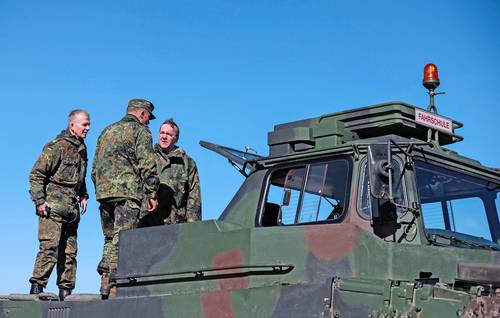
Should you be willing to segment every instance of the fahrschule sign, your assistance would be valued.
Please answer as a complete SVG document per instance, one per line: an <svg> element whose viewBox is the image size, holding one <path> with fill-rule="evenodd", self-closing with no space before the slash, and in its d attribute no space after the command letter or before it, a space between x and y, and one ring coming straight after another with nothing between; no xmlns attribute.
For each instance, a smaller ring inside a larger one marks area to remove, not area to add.
<svg viewBox="0 0 500 318"><path fill-rule="evenodd" d="M438 115L421 109L415 108L415 121L420 124L424 125L428 127L442 131L453 135L453 127L452 120L448 118L444 117Z"/></svg>

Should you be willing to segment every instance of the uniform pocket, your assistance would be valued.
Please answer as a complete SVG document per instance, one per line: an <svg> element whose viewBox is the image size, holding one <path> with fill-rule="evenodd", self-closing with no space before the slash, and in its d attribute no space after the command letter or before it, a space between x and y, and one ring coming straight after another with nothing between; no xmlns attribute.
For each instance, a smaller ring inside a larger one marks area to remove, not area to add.
<svg viewBox="0 0 500 318"><path fill-rule="evenodd" d="M139 220L140 208L140 202L133 200L127 200L121 204L117 205L114 211L115 215L115 229L118 228L122 230L127 229L133 228L137 227L137 224Z"/></svg>
<svg viewBox="0 0 500 318"><path fill-rule="evenodd" d="M57 206L51 207L51 213L55 213L59 215L65 222L77 222L79 219L79 209L78 205L71 205L67 207Z"/></svg>
<svg viewBox="0 0 500 318"><path fill-rule="evenodd" d="M78 158L63 158L60 166L53 178L58 182L68 185L74 184L75 186L78 181L80 164L79 165L80 159Z"/></svg>
<svg viewBox="0 0 500 318"><path fill-rule="evenodd" d="M61 233L61 230L62 224L53 220L49 218L40 217L39 220L38 235L38 239L41 241L49 241L51 240L58 241Z"/></svg>

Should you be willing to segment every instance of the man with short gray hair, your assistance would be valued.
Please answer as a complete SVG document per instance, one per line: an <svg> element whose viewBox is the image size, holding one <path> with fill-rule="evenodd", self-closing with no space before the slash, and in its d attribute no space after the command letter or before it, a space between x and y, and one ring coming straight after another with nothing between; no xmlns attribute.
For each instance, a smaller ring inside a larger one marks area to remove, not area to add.
<svg viewBox="0 0 500 318"><path fill-rule="evenodd" d="M30 294L38 294L42 292L56 263L57 263L57 284L59 288L59 296L61 300L70 294L75 285L76 276L77 232L79 220L79 213L84 214L87 208L87 202L88 196L85 181L87 162L87 152L84 140L90 128L90 118L88 113L81 109L75 109L69 113L67 129L62 131L57 137L46 145L32 169L29 177L30 183L30 194L36 208L36 213L39 217L38 237L40 244L32 276L29 280L31 284Z"/></svg>
<svg viewBox="0 0 500 318"><path fill-rule="evenodd" d="M96 197L100 204L100 212L104 241L103 254L97 270L101 277L101 295L103 299L112 298L116 295L116 290L110 282L110 274L116 271L118 263L118 254L119 232L137 227L139 219L149 212L153 212L157 206L157 191L159 182L154 157L151 134L147 126L150 120L155 118L153 114L154 107L152 103L143 99L131 99L128 104L126 116L119 121L105 128L99 137L93 163L92 176L96 191ZM146 212L141 208L144 201L147 205Z"/></svg>

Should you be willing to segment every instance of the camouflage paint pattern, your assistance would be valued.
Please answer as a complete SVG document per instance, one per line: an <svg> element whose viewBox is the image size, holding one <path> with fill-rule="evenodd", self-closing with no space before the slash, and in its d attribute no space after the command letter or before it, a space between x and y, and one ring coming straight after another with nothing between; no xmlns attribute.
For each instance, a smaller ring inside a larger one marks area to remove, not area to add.
<svg viewBox="0 0 500 318"><path fill-rule="evenodd" d="M154 148L157 167L160 183L158 193L158 209L153 213L146 216L143 222L149 225L158 225L200 221L201 219L201 196L199 176L195 161L181 148L175 146L169 153L165 153L157 143Z"/></svg>
<svg viewBox="0 0 500 318"><path fill-rule="evenodd" d="M35 206L47 202L50 211L48 217L39 217L38 236L39 244L39 250L36 257L32 276L29 281L45 287L53 269L57 262L57 284L60 288L73 289L75 285L77 264L76 260L77 250L77 231L79 220L79 209L78 202L83 198L88 197L85 181L87 162L87 154L86 147L83 141L63 131L60 135L46 145L31 171L30 176L30 193Z"/></svg>
<svg viewBox="0 0 500 318"><path fill-rule="evenodd" d="M0 317L26 317L25 312L29 309L48 317L57 310L63 311L66 317L108 317L112 315L124 317L444 317L498 317L500 308L499 286L500 250L431 245L425 236L422 218L418 217L408 228L410 213L400 216L400 227L377 224L358 213L361 172L366 159L367 145L376 142L387 142L388 138L428 140L427 130L410 119L414 107L403 103L389 103L277 126L270 136L271 157L259 159L256 171L249 175L218 221L207 221L127 230L120 233L119 262L115 280L118 287L118 299L110 301L23 302L14 310L13 301L0 301ZM339 223L307 224L263 227L261 222L268 177L272 170L280 167L317 161L337 156L350 157L353 163L350 197L344 218ZM437 146L460 140L459 135L434 135L436 144L420 147L415 156L421 159L437 162L500 184L500 173ZM406 198L410 202L420 202L415 183L415 171L405 171ZM402 158L404 154L393 148L395 157ZM411 239L403 240L406 232L413 234Z"/></svg>

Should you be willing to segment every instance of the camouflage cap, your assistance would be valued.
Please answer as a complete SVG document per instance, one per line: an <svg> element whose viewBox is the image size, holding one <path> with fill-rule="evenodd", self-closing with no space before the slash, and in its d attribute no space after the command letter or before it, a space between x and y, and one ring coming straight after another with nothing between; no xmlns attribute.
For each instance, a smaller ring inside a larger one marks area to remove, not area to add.
<svg viewBox="0 0 500 318"><path fill-rule="evenodd" d="M132 107L141 108L148 110L151 116L150 117L151 121L152 120L156 118L153 114L154 106L152 103L147 100L143 99L131 99L128 104L128 107Z"/></svg>

